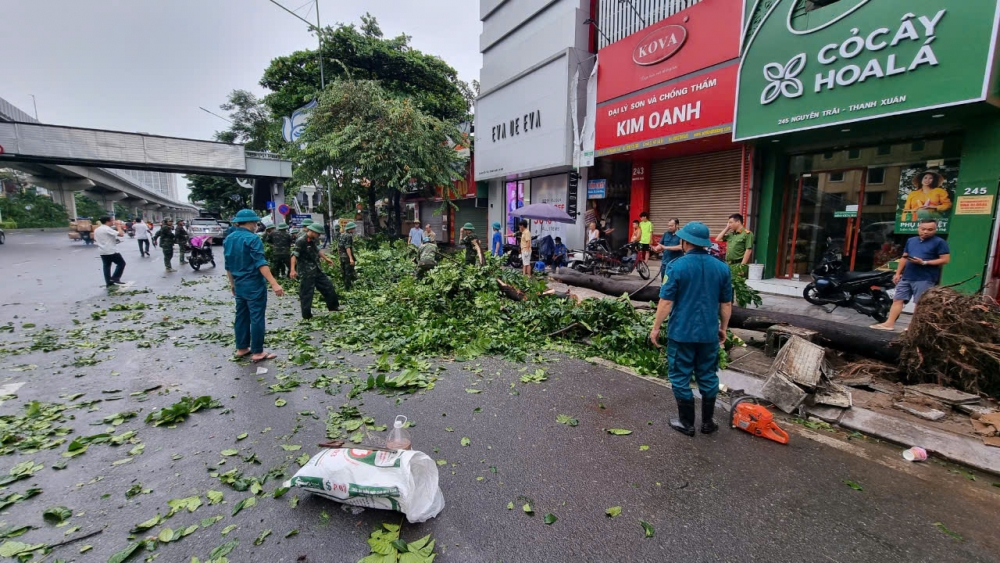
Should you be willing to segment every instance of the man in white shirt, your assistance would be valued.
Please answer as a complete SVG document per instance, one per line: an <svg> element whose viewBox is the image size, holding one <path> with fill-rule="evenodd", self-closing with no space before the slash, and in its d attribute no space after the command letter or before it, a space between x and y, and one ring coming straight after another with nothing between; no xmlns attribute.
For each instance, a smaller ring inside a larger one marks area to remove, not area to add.
<svg viewBox="0 0 1000 563"><path fill-rule="evenodd" d="M144 256L149 256L149 238L149 227L142 221L136 221L133 225L134 234L138 242L141 257Z"/></svg>
<svg viewBox="0 0 1000 563"><path fill-rule="evenodd" d="M409 243L419 248L423 244L422 240L424 233L420 226L420 221L414 221L409 232Z"/></svg>
<svg viewBox="0 0 1000 563"><path fill-rule="evenodd" d="M94 232L95 240L98 246L103 265L103 270L106 286L111 287L117 285L126 285L121 280L121 276L126 264L123 258L117 250L118 238L123 237L124 233L120 227L116 229L111 226L113 222L111 217L105 216L98 219L101 224ZM111 264L115 264L115 269L112 275Z"/></svg>

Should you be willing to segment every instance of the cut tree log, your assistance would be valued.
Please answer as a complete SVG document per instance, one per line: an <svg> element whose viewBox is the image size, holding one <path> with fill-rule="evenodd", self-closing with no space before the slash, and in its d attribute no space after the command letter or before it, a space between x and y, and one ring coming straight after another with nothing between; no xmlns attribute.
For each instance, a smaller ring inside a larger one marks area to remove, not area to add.
<svg viewBox="0 0 1000 563"><path fill-rule="evenodd" d="M815 343L830 348L863 356L890 363L898 363L900 350L897 338L898 334L830 321L815 317L744 308L734 306L729 327L765 331L769 326L784 324L818 332ZM616 297L639 290L631 299L638 301L658 301L659 285L642 288L644 281L611 279L583 274L564 268L563 272L549 276L565 284L592 289Z"/></svg>

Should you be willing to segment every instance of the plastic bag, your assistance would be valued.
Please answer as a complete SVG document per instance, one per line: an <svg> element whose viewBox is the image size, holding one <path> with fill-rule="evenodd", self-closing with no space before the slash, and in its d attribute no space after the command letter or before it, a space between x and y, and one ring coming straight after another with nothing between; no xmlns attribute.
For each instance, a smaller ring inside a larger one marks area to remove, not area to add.
<svg viewBox="0 0 1000 563"><path fill-rule="evenodd" d="M410 523L423 522L438 515L444 507L444 498L438 484L438 471L436 463L427 455L418 451L383 451L341 448L324 450L317 454L290 479L284 483L285 488L297 487L341 503L369 508L379 508L402 512Z"/></svg>

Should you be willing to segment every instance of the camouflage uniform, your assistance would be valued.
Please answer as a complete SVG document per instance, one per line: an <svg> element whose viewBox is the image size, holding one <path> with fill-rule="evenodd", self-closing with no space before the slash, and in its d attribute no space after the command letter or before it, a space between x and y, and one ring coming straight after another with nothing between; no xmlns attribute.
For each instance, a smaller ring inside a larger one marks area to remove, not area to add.
<svg viewBox="0 0 1000 563"><path fill-rule="evenodd" d="M417 264L416 275L417 279L422 279L425 274L437 266L437 246L432 242L425 242L418 248L417 259Z"/></svg>
<svg viewBox="0 0 1000 563"><path fill-rule="evenodd" d="M153 237L153 243L156 244L158 243L163 253L165 268L172 271L171 261L173 257L174 245L176 243L174 230L163 224L158 231Z"/></svg>
<svg viewBox="0 0 1000 563"><path fill-rule="evenodd" d="M346 250L350 248L353 255L353 233L345 232L338 237L338 249L342 271L344 285L347 290L351 289L355 276L355 266L351 264L351 259Z"/></svg>
<svg viewBox="0 0 1000 563"><path fill-rule="evenodd" d="M273 274L279 277L287 275L290 269L290 261L292 241L291 235L286 230L280 230L271 234L269 238L272 252L271 269Z"/></svg>
<svg viewBox="0 0 1000 563"><path fill-rule="evenodd" d="M465 264L469 265L478 264L478 254L473 242L478 242L479 239L475 233L470 233L461 239L460 243L466 247L465 260Z"/></svg>
<svg viewBox="0 0 1000 563"><path fill-rule="evenodd" d="M185 226L179 224L175 226L174 232L178 247L179 253L180 264L186 264L185 256L185 252L189 252L189 235L185 227Z"/></svg>
<svg viewBox="0 0 1000 563"><path fill-rule="evenodd" d="M315 290L319 290L327 306L328 310L333 311L339 309L339 298L332 283L320 266L320 251L315 240L311 241L306 236L296 240L295 249L292 253L296 258L296 273L300 283L299 292L302 317L307 320L312 317L312 306Z"/></svg>

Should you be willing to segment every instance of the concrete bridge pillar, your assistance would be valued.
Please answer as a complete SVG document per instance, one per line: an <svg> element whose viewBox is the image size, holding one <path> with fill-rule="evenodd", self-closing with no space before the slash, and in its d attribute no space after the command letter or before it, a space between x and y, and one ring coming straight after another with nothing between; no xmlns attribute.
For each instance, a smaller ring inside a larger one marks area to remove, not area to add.
<svg viewBox="0 0 1000 563"><path fill-rule="evenodd" d="M88 179L53 178L45 177L31 176L29 179L30 183L48 190L52 196L54 202L63 205L66 210L68 219L71 221L75 220L77 216L75 193L81 191L93 188L96 184L92 181Z"/></svg>

